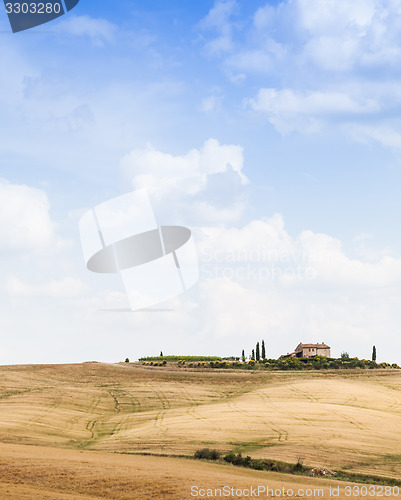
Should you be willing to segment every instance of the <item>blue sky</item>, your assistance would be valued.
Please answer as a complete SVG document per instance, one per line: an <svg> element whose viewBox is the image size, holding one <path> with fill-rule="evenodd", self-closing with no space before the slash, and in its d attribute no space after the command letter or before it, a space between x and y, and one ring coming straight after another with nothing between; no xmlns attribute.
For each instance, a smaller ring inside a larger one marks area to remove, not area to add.
<svg viewBox="0 0 401 500"><path fill-rule="evenodd" d="M288 0L280 2L222 0L197 2L167 1L121 1L113 3L81 0L78 6L60 19L26 32L12 34L4 10L0 14L0 252L2 266L0 363L111 361L157 353L239 354L243 348L248 352L263 337L273 357L291 350L300 342L328 342L336 356L343 351L367 359L376 343L379 361L401 362L401 239L399 233L401 170L401 134L400 107L401 13L396 1L386 0ZM165 224L185 224L193 230L200 260L201 278L198 286L167 305L175 311L162 313L103 313L102 308L124 307L126 299L118 279L104 279L87 271L81 253L77 221L87 208L136 188L146 188L154 199L155 210Z"/></svg>

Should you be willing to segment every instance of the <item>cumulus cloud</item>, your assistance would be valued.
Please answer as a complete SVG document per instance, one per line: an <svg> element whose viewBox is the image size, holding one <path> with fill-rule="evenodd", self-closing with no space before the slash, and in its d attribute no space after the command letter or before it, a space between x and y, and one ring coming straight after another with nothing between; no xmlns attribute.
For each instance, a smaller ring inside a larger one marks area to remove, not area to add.
<svg viewBox="0 0 401 500"><path fill-rule="evenodd" d="M269 218L254 220L241 227L204 227L198 237L198 244L201 272L200 293L201 301L200 306L201 318L199 322L202 334L216 339L230 337L234 345L248 341L240 339L274 339L272 357L293 349L298 341L327 342L333 347L333 354L339 356L342 348L357 353L361 357L370 355L361 351L360 341L371 343L376 335L385 335L389 338L398 328L400 301L398 291L401 284L401 258L393 258L386 255L378 255L374 258L352 258L345 252L341 241L329 235L306 230L295 236L286 231L283 216L277 214ZM357 235L355 240L372 241L371 235ZM394 358L389 351L388 359Z"/></svg>
<svg viewBox="0 0 401 500"><path fill-rule="evenodd" d="M343 0L287 0L274 7L268 4L256 11L253 21L253 27L258 36L257 43L274 33L273 28L279 26L281 30L276 30L282 38L278 42L286 47L289 54L305 64L311 63L324 71L348 71L355 67L383 66L388 64L395 65L400 54L399 41L399 27L401 16L398 3L387 0L358 0L354 2Z"/></svg>
<svg viewBox="0 0 401 500"><path fill-rule="evenodd" d="M203 22L210 28L216 27L218 18L227 34L226 50L216 50L214 54L221 59L221 69L230 81L236 84L249 80L260 89L256 96L245 101L255 110L264 113L270 123L283 135L294 131L307 134L321 132L328 123L353 139L358 133L349 134L350 126L362 125L366 129L358 131L359 136L364 136L364 140L374 140L391 149L398 150L401 125L389 119L400 106L399 63L401 55L400 35L401 13L398 3L391 0L358 0L351 2L344 0L285 0L275 5L269 3L256 9L251 16L239 25L235 25L232 16L235 11L228 4L216 3L215 8ZM204 44L214 43L214 38Z"/></svg>
<svg viewBox="0 0 401 500"><path fill-rule="evenodd" d="M273 217L254 220L250 222L241 228L233 227L203 227L199 244L200 255L203 255L206 260L219 260L221 255L227 261L238 262L250 260L258 262L265 262L272 259L280 253L289 252L294 252L294 241L285 229L283 217L279 214L275 214Z"/></svg>
<svg viewBox="0 0 401 500"><path fill-rule="evenodd" d="M230 345L237 346L238 354L243 346L247 347L257 340L265 339L269 357L276 357L294 349L298 341L327 342L332 348L332 356L339 356L344 349L361 357L369 357L372 343L377 343L378 334L382 340L381 359L394 360L394 351L384 349L385 341L394 345L394 332L399 331L397 324L400 318L398 309L400 304L396 297L363 294L363 298L357 293L323 293L310 290L300 293L297 289L277 290L255 290L243 283L238 283L226 278L217 278L202 282L201 286L202 306L202 335L210 337L217 343L221 339L230 338Z"/></svg>
<svg viewBox="0 0 401 500"><path fill-rule="evenodd" d="M375 288L397 286L401 285L401 258L395 258L388 256L384 256L375 262L367 262L362 260L349 258L343 251L341 241L326 234L317 234L310 231L303 231L298 238L298 242L307 258L307 265L313 267L316 271L316 279L318 284L324 284L325 286L334 288L341 287L346 289L350 287L368 287Z"/></svg>
<svg viewBox="0 0 401 500"><path fill-rule="evenodd" d="M5 180L0 180L0 249L4 251L16 250L29 251L36 251L46 249L55 249L61 246L62 242L56 233L56 226L50 217L49 208L49 202L46 193L42 190L24 185L11 184Z"/></svg>
<svg viewBox="0 0 401 500"><path fill-rule="evenodd" d="M394 258L387 255L381 255L374 261L350 258L343 250L341 241L329 235L305 230L296 237L291 236L285 229L284 220L279 213L272 217L252 221L241 228L219 227L205 227L200 234L199 253L201 261L208 264L202 268L209 277L212 269L218 277L228 277L243 283L247 281L250 286L269 288L273 285L282 289L290 287L299 287L318 290L324 289L328 291L369 288L373 289L401 285L401 258ZM211 269L211 263L217 264Z"/></svg>
<svg viewBox="0 0 401 500"><path fill-rule="evenodd" d="M250 105L254 110L264 112L276 129L282 133L286 133L295 130L303 132L318 132L323 126L326 120L338 117L347 117L351 119L355 116L375 113L379 111L379 104L372 99L355 98L343 92L327 91L320 91L298 92L288 89L278 90L270 88L260 90L256 99L250 101Z"/></svg>
<svg viewBox="0 0 401 500"><path fill-rule="evenodd" d="M341 0L298 0L297 3L300 15L300 25L313 34L341 33L349 27L356 30L361 35L365 34L367 29L371 24L377 8L382 2L378 2L374 0L356 0L351 3Z"/></svg>
<svg viewBox="0 0 401 500"><path fill-rule="evenodd" d="M243 157L243 148L238 145L227 145L221 144L215 139L208 139L200 149L193 149L181 156L176 156L156 150L150 145L144 149L135 149L123 158L121 166L125 176L130 179L134 189L146 189L150 194L157 204L165 204L165 207L175 205L176 210L183 216L190 209L194 219L213 220L233 220L241 210L243 203L232 195L230 201L223 207L217 208L206 194L210 195L211 185L216 177L223 176L227 183L242 185L248 184L248 180L243 171L244 162ZM170 200L175 200L173 205Z"/></svg>

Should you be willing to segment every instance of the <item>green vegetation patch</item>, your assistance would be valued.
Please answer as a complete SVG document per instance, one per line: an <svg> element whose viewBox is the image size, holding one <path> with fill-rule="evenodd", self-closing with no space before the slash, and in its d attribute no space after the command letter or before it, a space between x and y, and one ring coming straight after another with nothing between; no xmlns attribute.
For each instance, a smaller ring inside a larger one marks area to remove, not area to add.
<svg viewBox="0 0 401 500"><path fill-rule="evenodd" d="M324 468L315 468L303 465L303 461L300 457L296 464L270 459L254 459L247 455L244 458L241 453L235 454L233 451L223 456L223 461L231 464L235 466L244 467L259 470L269 471L307 476L314 476L325 477L350 482L374 485L393 486L401 486L401 480L373 475L369 474L353 473L343 470L334 471ZM194 457L196 459L219 460L221 453L217 450L211 450L206 448L201 450L196 451Z"/></svg>
<svg viewBox="0 0 401 500"><path fill-rule="evenodd" d="M144 357L139 359L139 361L146 361L144 362L153 361L162 361L173 362L184 361L188 362L209 361L207 362L221 361L221 357L215 356L179 356L174 355L170 356L162 356Z"/></svg>

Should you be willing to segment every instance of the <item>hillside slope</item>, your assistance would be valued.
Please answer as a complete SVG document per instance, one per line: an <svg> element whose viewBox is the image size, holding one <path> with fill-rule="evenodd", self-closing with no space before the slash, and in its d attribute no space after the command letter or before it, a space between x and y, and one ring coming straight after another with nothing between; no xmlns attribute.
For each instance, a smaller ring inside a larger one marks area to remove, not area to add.
<svg viewBox="0 0 401 500"><path fill-rule="evenodd" d="M401 452L401 374L397 371L299 372L201 371L164 367L143 367L139 365L86 363L76 365L0 366L0 443L40 445L75 449L134 453L147 452L156 454L189 455L199 448L208 447L226 451L231 450L256 457L273 458L295 463L300 456L306 465L340 468L398 478Z"/></svg>

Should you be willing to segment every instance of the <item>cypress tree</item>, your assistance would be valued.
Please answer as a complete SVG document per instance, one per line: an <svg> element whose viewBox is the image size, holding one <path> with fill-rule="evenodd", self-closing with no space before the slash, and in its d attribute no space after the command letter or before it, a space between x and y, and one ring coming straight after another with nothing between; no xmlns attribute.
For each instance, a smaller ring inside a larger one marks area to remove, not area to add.
<svg viewBox="0 0 401 500"><path fill-rule="evenodd" d="M372 354L372 361L376 361L376 348L374 344Z"/></svg>
<svg viewBox="0 0 401 500"><path fill-rule="evenodd" d="M255 353L254 349L252 349L252 353L251 358L253 360L255 360Z"/></svg>
<svg viewBox="0 0 401 500"><path fill-rule="evenodd" d="M257 342L256 347L256 361L259 361L260 359L260 349L259 342Z"/></svg>
<svg viewBox="0 0 401 500"><path fill-rule="evenodd" d="M266 359L265 345L264 340L262 340L261 353L261 357L263 360Z"/></svg>
<svg viewBox="0 0 401 500"><path fill-rule="evenodd" d="M160 353L160 357L163 357L163 352L161 351Z"/></svg>
<svg viewBox="0 0 401 500"><path fill-rule="evenodd" d="M245 353L243 349L242 351L242 356L241 356L243 364L245 361Z"/></svg>

